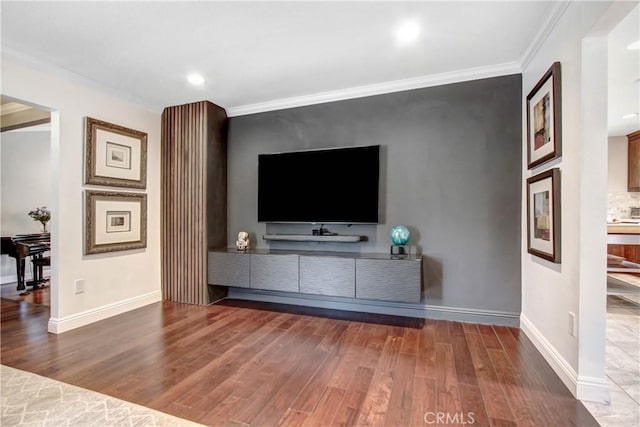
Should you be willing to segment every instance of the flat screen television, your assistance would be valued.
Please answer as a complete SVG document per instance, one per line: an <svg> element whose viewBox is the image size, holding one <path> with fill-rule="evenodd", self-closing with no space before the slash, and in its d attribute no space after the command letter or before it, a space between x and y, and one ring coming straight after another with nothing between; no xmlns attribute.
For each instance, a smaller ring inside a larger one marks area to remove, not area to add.
<svg viewBox="0 0 640 427"><path fill-rule="evenodd" d="M380 145L300 151L259 155L258 170L258 222L309 223L379 223L379 167Z"/></svg>

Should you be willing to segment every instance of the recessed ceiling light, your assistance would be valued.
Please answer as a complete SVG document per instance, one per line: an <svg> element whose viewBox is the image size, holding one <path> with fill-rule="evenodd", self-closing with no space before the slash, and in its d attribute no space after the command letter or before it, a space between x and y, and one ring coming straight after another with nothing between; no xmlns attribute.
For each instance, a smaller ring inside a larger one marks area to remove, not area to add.
<svg viewBox="0 0 640 427"><path fill-rule="evenodd" d="M624 119L628 119L635 118L639 116L639 113L632 113L621 116Z"/></svg>
<svg viewBox="0 0 640 427"><path fill-rule="evenodd" d="M404 45L416 40L420 34L420 26L415 22L404 22L398 29L396 33L396 39L399 44Z"/></svg>
<svg viewBox="0 0 640 427"><path fill-rule="evenodd" d="M194 73L187 75L187 79L189 83L195 86L199 86L204 84L205 80L203 76L199 74L195 73Z"/></svg>
<svg viewBox="0 0 640 427"><path fill-rule="evenodd" d="M627 48L629 50L636 50L640 49L640 40L638 40L628 45Z"/></svg>

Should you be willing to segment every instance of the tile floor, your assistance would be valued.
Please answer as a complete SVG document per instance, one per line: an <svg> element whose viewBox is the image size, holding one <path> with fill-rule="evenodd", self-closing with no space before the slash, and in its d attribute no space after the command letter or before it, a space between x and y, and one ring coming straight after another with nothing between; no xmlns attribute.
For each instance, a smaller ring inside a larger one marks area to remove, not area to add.
<svg viewBox="0 0 640 427"><path fill-rule="evenodd" d="M640 292L631 292L623 289L623 292L613 292L617 295L607 295L607 332L606 355L606 374L611 385L611 405L604 405L588 402L584 402L587 408L602 426L611 427L636 426L640 425L640 304L638 303Z"/></svg>

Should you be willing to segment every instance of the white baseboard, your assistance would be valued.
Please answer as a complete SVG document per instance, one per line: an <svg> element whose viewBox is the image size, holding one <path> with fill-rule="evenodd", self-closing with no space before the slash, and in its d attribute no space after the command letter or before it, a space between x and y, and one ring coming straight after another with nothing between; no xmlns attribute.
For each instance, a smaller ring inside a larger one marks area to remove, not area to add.
<svg viewBox="0 0 640 427"><path fill-rule="evenodd" d="M582 401L596 402L597 403L609 404L611 399L610 385L606 378L597 378L581 376L579 374L577 381L577 385L576 398Z"/></svg>
<svg viewBox="0 0 640 427"><path fill-rule="evenodd" d="M577 373L569 363L523 313L520 318L520 325L521 329L532 342L543 357L573 395L580 400L591 401L601 403L608 403L610 400L610 389L606 378L596 378L580 376Z"/></svg>
<svg viewBox="0 0 640 427"><path fill-rule="evenodd" d="M228 298L296 305L339 310L352 311L398 316L467 322L519 327L519 313L429 305L375 301L369 300L364 301L345 298L318 296L267 291L248 290L239 288L229 288Z"/></svg>
<svg viewBox="0 0 640 427"><path fill-rule="evenodd" d="M0 284L4 285L5 284L17 282L17 277L15 274L11 274L13 275L0 276ZM32 279L30 273L25 273L25 278L26 280L30 280Z"/></svg>
<svg viewBox="0 0 640 427"><path fill-rule="evenodd" d="M9 274L11 275L0 276L0 285L3 285L9 283L13 283L17 282L17 278L16 274ZM25 280L32 280L32 276L31 272L27 269L25 269ZM50 277L50 267L46 267L43 269L43 273L44 277Z"/></svg>
<svg viewBox="0 0 640 427"><path fill-rule="evenodd" d="M68 316L60 318L50 318L48 324L48 332L58 334L83 326L126 312L154 303L158 302L162 300L162 294L160 290L152 292L107 305Z"/></svg>

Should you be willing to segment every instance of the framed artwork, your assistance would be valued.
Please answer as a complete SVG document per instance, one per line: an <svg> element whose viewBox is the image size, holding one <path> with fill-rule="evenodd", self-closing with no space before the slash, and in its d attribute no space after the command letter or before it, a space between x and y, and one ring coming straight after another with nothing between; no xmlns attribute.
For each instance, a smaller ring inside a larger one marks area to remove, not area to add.
<svg viewBox="0 0 640 427"><path fill-rule="evenodd" d="M147 195L138 193L105 192L86 190L85 195L86 222L85 227L85 255L142 248L147 247Z"/></svg>
<svg viewBox="0 0 640 427"><path fill-rule="evenodd" d="M145 189L146 185L147 145L147 134L143 132L87 117L86 122L86 142L85 151L86 157L85 184Z"/></svg>
<svg viewBox="0 0 640 427"><path fill-rule="evenodd" d="M560 172L558 168L554 168L527 179L527 216L528 252L532 254L555 263L561 263L561 233Z"/></svg>
<svg viewBox="0 0 640 427"><path fill-rule="evenodd" d="M561 69L560 62L555 62L530 92L527 97L526 113L527 123L527 147L528 169L532 168L553 159L561 156L562 125L561 120Z"/></svg>

